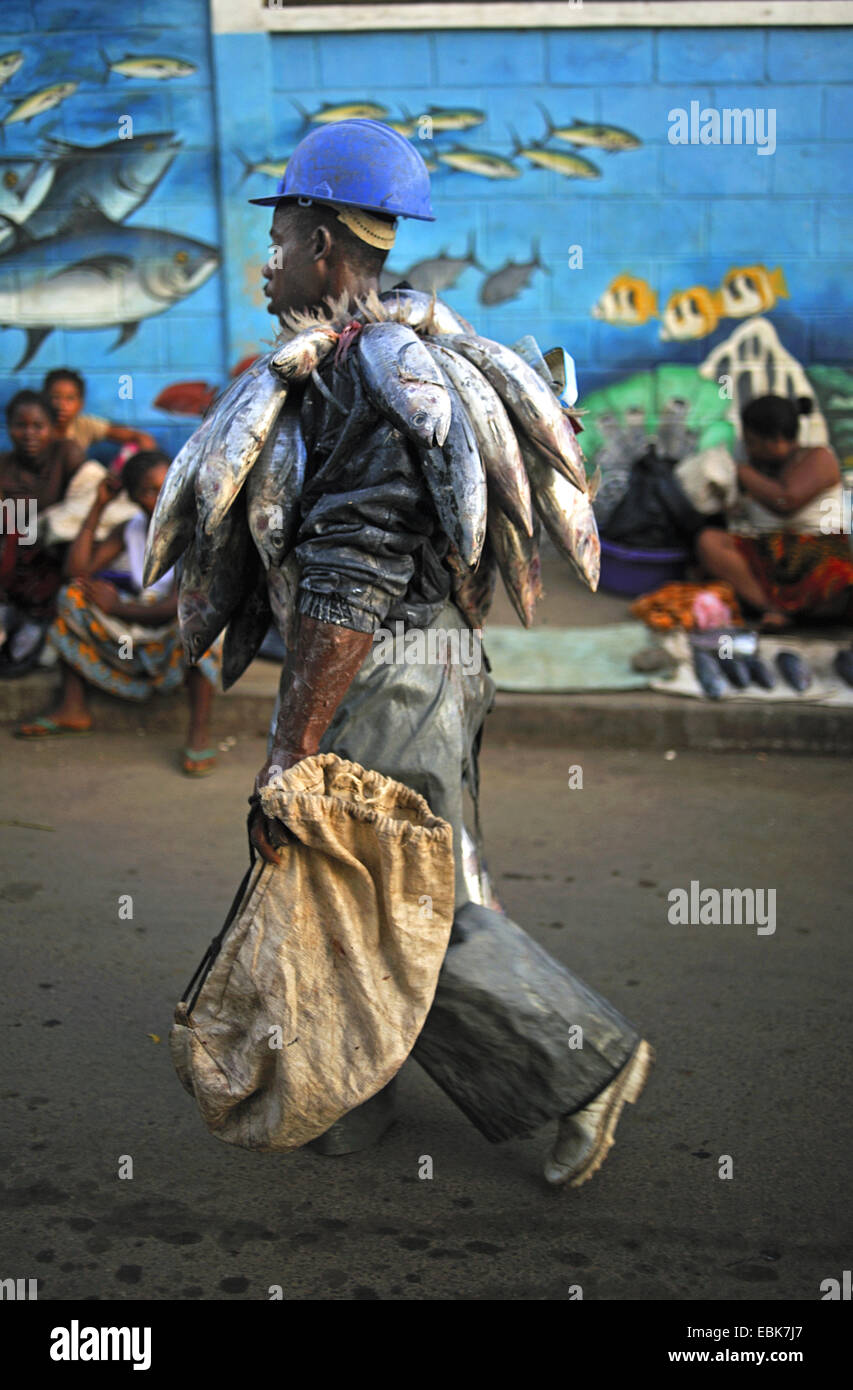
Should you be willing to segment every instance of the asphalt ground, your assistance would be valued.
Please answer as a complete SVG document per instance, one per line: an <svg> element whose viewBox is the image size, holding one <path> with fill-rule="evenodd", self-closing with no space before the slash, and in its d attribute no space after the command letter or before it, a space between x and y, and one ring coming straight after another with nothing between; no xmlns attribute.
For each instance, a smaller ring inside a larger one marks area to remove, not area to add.
<svg viewBox="0 0 853 1390"><path fill-rule="evenodd" d="M237 738L211 779L190 782L176 771L182 728L170 735L111 735L22 746L4 735L0 843L3 979L2 1276L38 1278L39 1299L166 1300L266 1299L277 1284L287 1300L568 1300L581 1288L584 1300L818 1300L820 1283L850 1268L849 801L846 766L837 759L593 749L582 760L582 787L570 788L567 751L485 746L482 809L490 867L505 907L537 940L635 1020L657 1051L658 1062L639 1105L625 1109L610 1156L594 1180L578 1190L547 1188L540 1167L548 1134L490 1145L413 1062L401 1071L399 1120L375 1149L341 1158L261 1155L231 1148L210 1137L172 1069L167 1042L174 1004L228 906L246 862L245 801L264 750L260 738ZM776 889L776 928L670 924L668 893L693 881L703 886ZM133 918L119 919L119 896L132 896Z"/></svg>

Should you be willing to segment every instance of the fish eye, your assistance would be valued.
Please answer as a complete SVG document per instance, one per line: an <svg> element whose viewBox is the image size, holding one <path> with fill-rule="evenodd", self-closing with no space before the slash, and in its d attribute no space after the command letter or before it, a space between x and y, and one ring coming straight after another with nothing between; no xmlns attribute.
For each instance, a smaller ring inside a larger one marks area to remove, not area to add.
<svg viewBox="0 0 853 1390"><path fill-rule="evenodd" d="M189 259L189 254L184 250L179 250L176 254L174 258L177 264L185 264Z"/></svg>
<svg viewBox="0 0 853 1390"><path fill-rule="evenodd" d="M10 188L14 188L18 181L18 176L16 172L10 169L4 174L3 181L5 187Z"/></svg>
<svg viewBox="0 0 853 1390"><path fill-rule="evenodd" d="M143 142L143 150L147 152L152 151L156 149L156 145L154 141L149 141Z"/></svg>

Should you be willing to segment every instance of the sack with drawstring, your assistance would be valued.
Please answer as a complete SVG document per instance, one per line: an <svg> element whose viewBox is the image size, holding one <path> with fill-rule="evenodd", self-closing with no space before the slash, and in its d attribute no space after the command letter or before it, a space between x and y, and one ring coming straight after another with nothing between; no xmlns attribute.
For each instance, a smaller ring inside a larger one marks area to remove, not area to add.
<svg viewBox="0 0 853 1390"><path fill-rule="evenodd" d="M331 754L317 754L297 764L260 791L263 814L278 821L286 838L278 867L259 859L250 865L221 934L213 942L177 1008L170 1039L173 1062L184 1086L194 1095L207 1128L225 1142L263 1151L290 1151L305 1144L384 1087L409 1055L430 1009L451 930L454 905L454 864L451 826L431 813L425 799L404 785Z"/></svg>

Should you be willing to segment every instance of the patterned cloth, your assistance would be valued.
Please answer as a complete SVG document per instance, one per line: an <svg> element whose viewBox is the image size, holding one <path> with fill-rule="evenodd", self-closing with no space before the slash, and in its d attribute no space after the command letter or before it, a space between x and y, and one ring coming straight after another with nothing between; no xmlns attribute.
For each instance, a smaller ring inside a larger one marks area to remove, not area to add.
<svg viewBox="0 0 853 1390"><path fill-rule="evenodd" d="M177 621L165 628L157 629L149 641L136 638L124 645L115 637L115 620L120 621L120 613L108 616L85 599L78 583L72 582L61 590L57 603L57 616L48 633L48 639L63 660L90 683L120 698L145 702L153 693L168 694L182 685L187 669ZM222 639L221 635L197 664L207 680L216 687L219 683L222 657Z"/></svg>
<svg viewBox="0 0 853 1390"><path fill-rule="evenodd" d="M842 535L793 534L779 531L751 538L735 537L737 547L766 594L768 603L779 611L790 614L808 613L837 598L853 587L853 559L848 538Z"/></svg>

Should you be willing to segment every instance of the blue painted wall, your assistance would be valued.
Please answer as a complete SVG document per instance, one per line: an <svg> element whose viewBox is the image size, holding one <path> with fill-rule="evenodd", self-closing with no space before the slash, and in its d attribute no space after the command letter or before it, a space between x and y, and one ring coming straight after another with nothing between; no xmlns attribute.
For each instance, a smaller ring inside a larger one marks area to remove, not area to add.
<svg viewBox="0 0 853 1390"><path fill-rule="evenodd" d="M219 249L223 268L159 317L145 319L135 337L111 355L116 332L53 333L23 373L13 373L25 341L20 330L0 331L0 391L38 382L46 367L67 362L86 372L93 410L147 426L174 448L191 425L154 409L153 400L166 385L191 378L222 383L235 363L272 333L260 291L260 266L267 249L268 213L244 201L273 188L272 177L246 173L245 163L289 154L305 129L293 101L312 112L328 103L370 99L387 107L392 118L431 106L477 108L485 119L473 130L443 133L417 146L431 158L454 145L512 156L511 126L524 144L544 135L541 102L559 127L578 119L625 128L641 140L639 147L611 154L599 149L578 149L602 171L597 181L568 178L516 157L520 178L497 181L443 167L433 178L436 224L403 223L388 262L399 271L444 248L461 257L472 234L480 269L469 265L445 296L484 332L508 341L532 331L545 346L561 340L577 358L582 389L590 390L658 362L699 363L737 324L726 317L699 339L662 341L660 317L629 328L592 318L591 310L616 276L626 272L649 284L661 310L674 292L698 285L715 292L727 271L757 265L783 269L790 295L766 309L785 347L804 364L849 365L851 150L847 117L853 88L853 41L850 31L821 29L486 31L347 35L209 35L205 0L173 0L153 11L142 0L117 7L95 0L84 7L58 0L19 0L2 11L0 50L23 50L27 61L0 91L7 109L24 94L63 79L81 84L59 107L25 124L7 124L0 159L33 154L45 132L91 145L113 137L119 115L132 113L138 130L175 129L182 148L153 194L126 224L171 229ZM706 107L775 108L777 150L765 157L750 146L670 145L668 112L693 101ZM193 74L159 82L105 74L101 49L114 60L127 53L172 55L195 64ZM545 271L533 269L528 287L498 306L485 308L477 299L486 275L508 261L526 261L537 239ZM122 371L134 375L134 402L119 401L117 382ZM583 268L569 269L571 246L582 248ZM572 147L552 138L546 148L570 155Z"/></svg>

